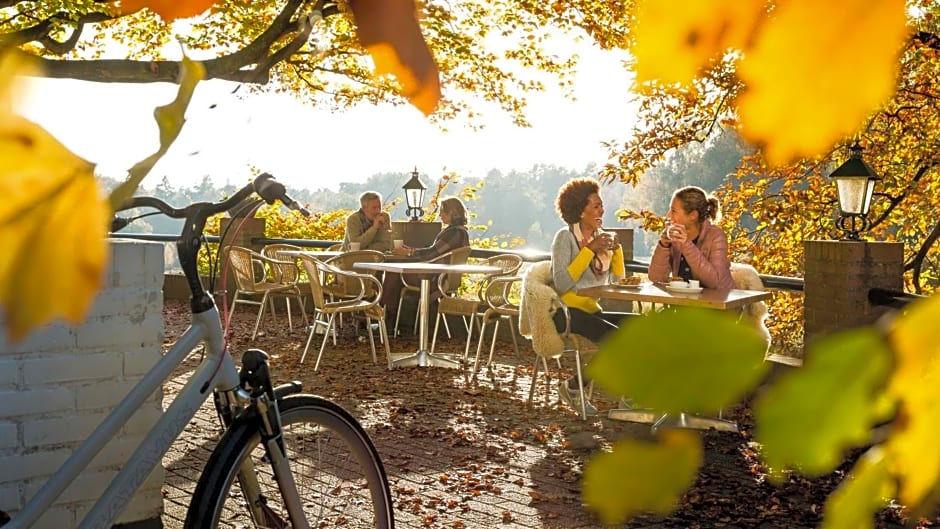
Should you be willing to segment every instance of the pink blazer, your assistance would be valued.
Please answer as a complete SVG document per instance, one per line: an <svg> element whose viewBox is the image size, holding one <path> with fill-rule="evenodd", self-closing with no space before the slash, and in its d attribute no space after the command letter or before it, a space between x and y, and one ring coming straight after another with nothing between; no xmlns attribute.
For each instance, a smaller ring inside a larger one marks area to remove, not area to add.
<svg viewBox="0 0 940 529"><path fill-rule="evenodd" d="M706 220L703 224L696 245L689 240L682 244L673 243L669 248L664 248L657 242L651 259L648 276L653 282L664 282L669 280L670 273L677 278L680 258L683 254L691 269L693 278L699 280L703 287L711 288L732 289L736 287L731 275L727 237L723 231Z"/></svg>

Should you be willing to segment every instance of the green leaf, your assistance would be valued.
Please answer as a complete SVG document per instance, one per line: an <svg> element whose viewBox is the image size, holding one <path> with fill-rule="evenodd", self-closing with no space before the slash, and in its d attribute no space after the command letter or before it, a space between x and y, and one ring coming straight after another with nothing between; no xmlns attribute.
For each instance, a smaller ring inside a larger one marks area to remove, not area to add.
<svg viewBox="0 0 940 529"><path fill-rule="evenodd" d="M663 432L659 443L650 443L629 439L618 442L611 452L599 453L586 464L584 473L583 496L586 503L598 512L605 523L618 523L635 513L652 511L662 513L671 512L679 498L693 483L702 460L702 450L697 435L686 431L670 430Z"/></svg>
<svg viewBox="0 0 940 529"><path fill-rule="evenodd" d="M881 392L891 371L891 355L877 331L871 327L844 332L825 338L807 351L803 367L784 376L757 401L755 408L756 427L755 438L763 444L766 462L776 474L788 467L796 467L809 476L828 472L843 460L844 450L867 441L871 427L887 416Z"/></svg>
<svg viewBox="0 0 940 529"><path fill-rule="evenodd" d="M134 165L129 171L128 179L113 190L109 198L112 209L117 209L132 196L142 181L161 157L166 153L179 134L185 121L185 112L189 104L198 82L205 77L205 69L202 63L195 62L184 56L181 68L180 86L175 100L167 105L156 108L154 112L155 119L159 128L160 145L157 151L145 159Z"/></svg>
<svg viewBox="0 0 940 529"><path fill-rule="evenodd" d="M821 529L869 529L874 527L873 521L875 512L885 507L887 502L885 498L894 496L891 476L881 449L876 447L870 450L860 458L853 471L849 474L836 491L831 494L827 500Z"/></svg>
<svg viewBox="0 0 940 529"><path fill-rule="evenodd" d="M713 412L735 402L760 379L766 368L763 359L766 344L754 329L746 324L737 322L736 314L715 310L681 308L676 310L666 310L631 319L601 345L600 349L588 366L588 373L599 385L612 393L630 397L640 405L667 412Z"/></svg>

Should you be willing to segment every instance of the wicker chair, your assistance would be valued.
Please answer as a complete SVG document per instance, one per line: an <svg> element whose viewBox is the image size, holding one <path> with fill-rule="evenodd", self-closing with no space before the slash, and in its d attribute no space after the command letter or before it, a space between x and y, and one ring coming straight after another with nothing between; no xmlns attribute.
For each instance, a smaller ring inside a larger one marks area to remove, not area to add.
<svg viewBox="0 0 940 529"><path fill-rule="evenodd" d="M486 366L492 377L491 366L500 324L502 320L508 321L516 355L520 354L516 338L516 331L514 321L520 317L520 306L513 301L513 291L521 285L522 276L501 276L492 279L487 285L483 294L487 307L482 316L482 324L472 374L474 379L477 375L482 347L485 337L485 331L490 322L494 322L493 334L491 339L489 355Z"/></svg>
<svg viewBox="0 0 940 529"><path fill-rule="evenodd" d="M292 284L285 284L278 282L268 281L263 277L257 281L254 270L256 265L260 265L262 269L273 269L277 267L289 265L296 266L295 263L276 260L242 247L230 247L227 251L227 258L235 277L236 289L232 303L232 311L239 304L245 304L259 307L251 339L255 339L266 308L270 308L272 317L276 323L276 317L273 301L276 296L293 297L303 306L300 291L296 283ZM288 306L288 323L292 329L292 320L289 303ZM260 300L252 299L261 296Z"/></svg>
<svg viewBox="0 0 940 529"><path fill-rule="evenodd" d="M467 294L461 295L444 296L439 300L438 313L435 323L430 351L434 353L440 322L444 322L448 338L452 338L446 319L447 315L462 317L467 333L464 358L467 359L475 327L480 328L476 318L486 309L485 293L489 282L496 277L514 274L520 267L522 263L522 258L514 254L500 254L485 259L480 264L499 267L500 272L483 276L467 290ZM443 274L439 282L439 290L444 291L446 287L443 283Z"/></svg>
<svg viewBox="0 0 940 529"><path fill-rule="evenodd" d="M385 347L387 360L391 368L391 359L384 317L384 309L378 302L381 292L381 283L372 275L344 271L309 256L301 256L301 261L310 279L310 286L316 313L300 362L303 362L319 325L325 325L324 335L313 371L318 371L327 340L332 332L334 344L336 340L335 322L337 314L361 312L365 317L369 336L373 362L377 364L376 348L371 324L373 319L377 321L380 333L380 338ZM350 283L354 281L360 285L359 295L352 298L329 302L322 280L331 277L341 276Z"/></svg>
<svg viewBox="0 0 940 529"><path fill-rule="evenodd" d="M263 246L260 253L272 260L282 263L270 266L271 274L267 279L271 282L286 285L297 285L299 292L300 273L300 269L297 264L295 257L280 253L286 251L303 251L301 247L288 244L279 243ZM300 298L300 309L304 319L305 325L308 323L306 315L305 299L302 295ZM285 301L288 313L290 315L290 301L291 297L285 297Z"/></svg>

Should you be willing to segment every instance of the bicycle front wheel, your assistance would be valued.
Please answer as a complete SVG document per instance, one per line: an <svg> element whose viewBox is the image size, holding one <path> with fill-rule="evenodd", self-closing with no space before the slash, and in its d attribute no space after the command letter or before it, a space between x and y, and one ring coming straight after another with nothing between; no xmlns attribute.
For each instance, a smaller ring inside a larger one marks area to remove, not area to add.
<svg viewBox="0 0 940 529"><path fill-rule="evenodd" d="M299 494L299 501L310 527L340 526L352 528L394 528L392 502L385 472L377 452L367 434L355 418L341 407L324 399L308 395L291 395L278 402L282 423L283 439L292 476ZM257 421L236 421L226 432L210 458L197 485L184 526L189 529L242 528L247 527L280 529L291 526L288 510L278 486L258 429Z"/></svg>

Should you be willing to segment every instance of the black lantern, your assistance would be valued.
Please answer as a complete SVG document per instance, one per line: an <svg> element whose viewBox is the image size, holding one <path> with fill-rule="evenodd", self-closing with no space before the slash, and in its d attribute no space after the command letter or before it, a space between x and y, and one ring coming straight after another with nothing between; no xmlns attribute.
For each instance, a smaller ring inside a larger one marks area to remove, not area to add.
<svg viewBox="0 0 940 529"><path fill-rule="evenodd" d="M410 179L403 187L405 194L407 208L406 215L411 216L412 221L417 221L424 213L422 206L425 192L427 188L423 185L419 179L419 174L415 166Z"/></svg>
<svg viewBox="0 0 940 529"><path fill-rule="evenodd" d="M880 179L872 168L862 160L862 147L857 141L850 147L851 153L850 158L829 175L835 181L837 186L840 211L838 225L845 233L845 240L860 240L859 232L866 230L871 225L867 217L872 198L875 182Z"/></svg>

